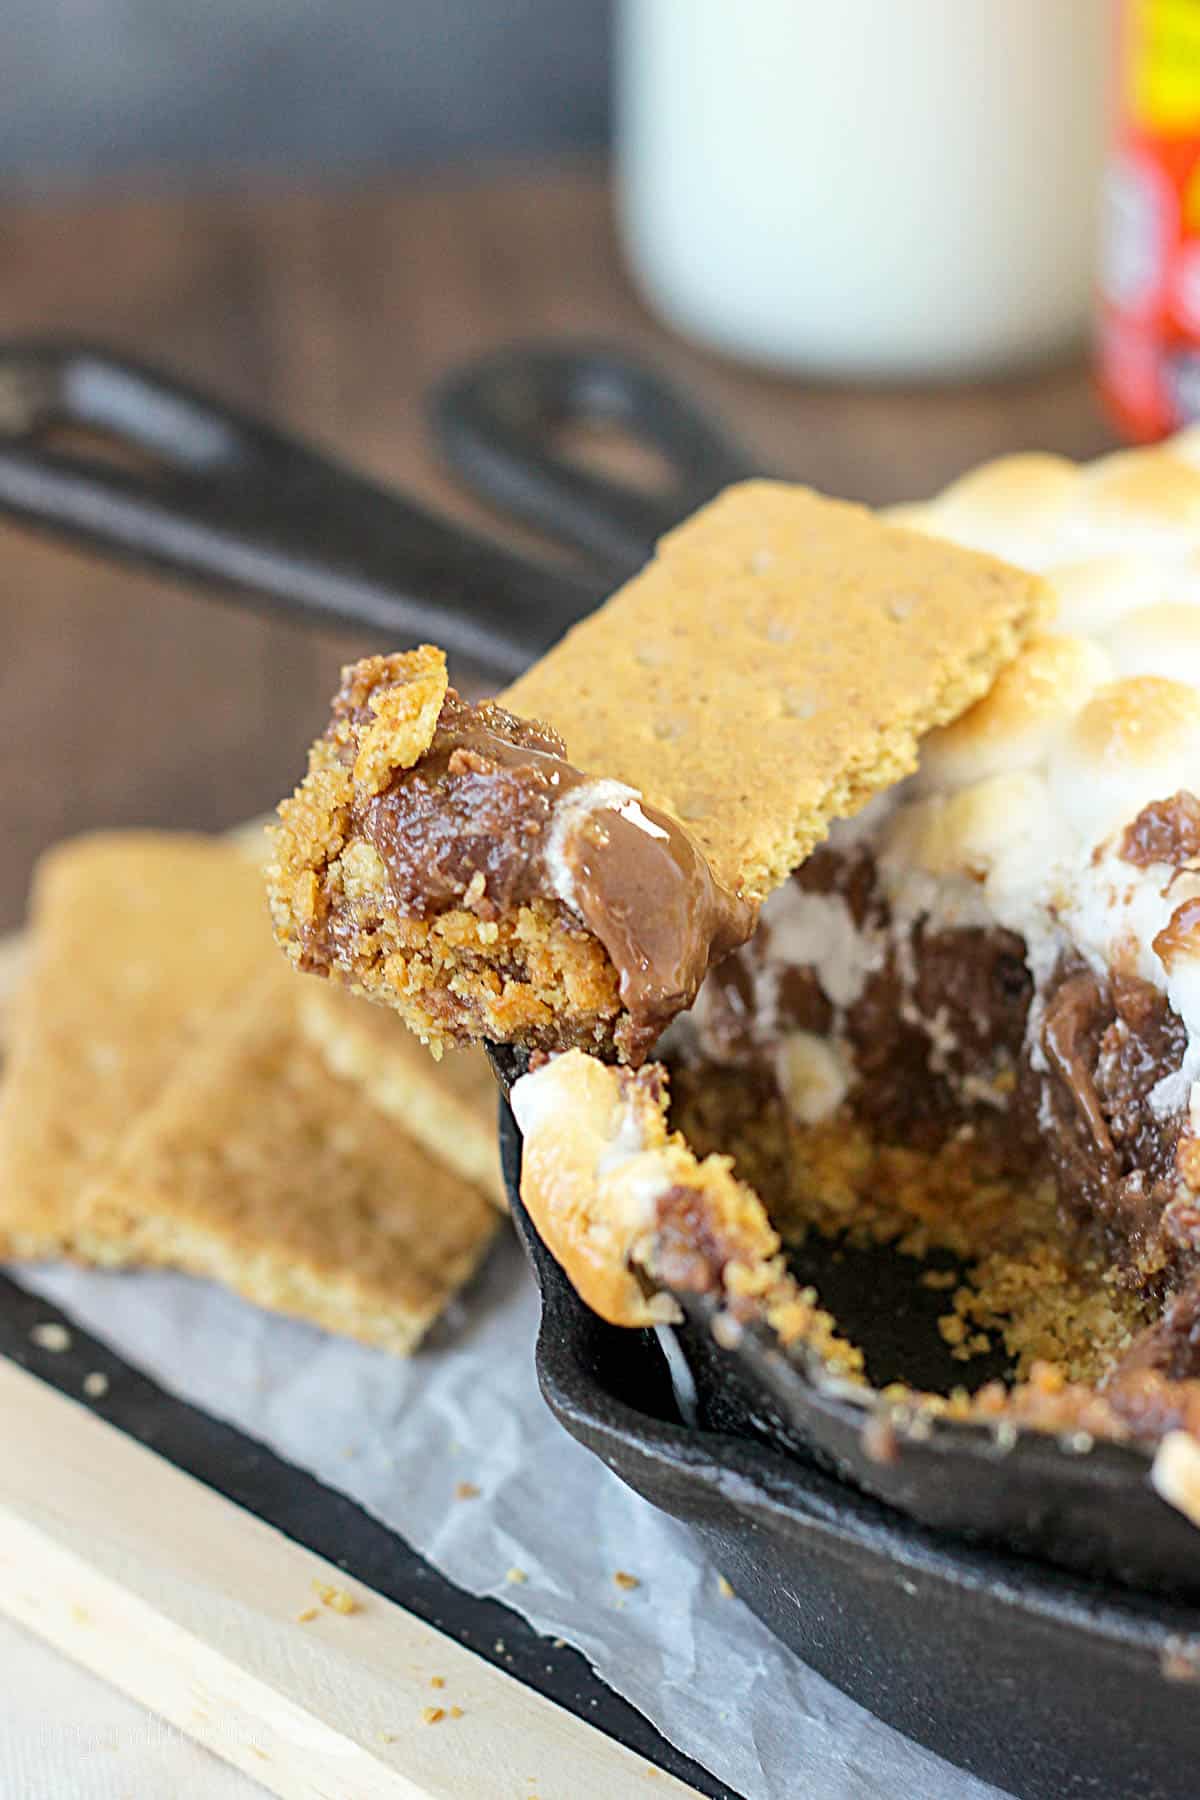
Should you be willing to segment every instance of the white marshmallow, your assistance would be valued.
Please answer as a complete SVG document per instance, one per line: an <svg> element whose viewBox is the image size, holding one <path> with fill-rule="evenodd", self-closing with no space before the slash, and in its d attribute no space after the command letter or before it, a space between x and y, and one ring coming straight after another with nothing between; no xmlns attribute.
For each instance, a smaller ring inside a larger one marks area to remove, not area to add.
<svg viewBox="0 0 1200 1800"><path fill-rule="evenodd" d="M1200 690L1200 605L1177 600L1160 602L1127 615L1108 635L1107 644L1117 672L1123 676L1156 675L1184 682Z"/></svg>
<svg viewBox="0 0 1200 1800"><path fill-rule="evenodd" d="M1052 563L1045 571L1057 605L1050 626L1055 632L1101 636L1126 615L1169 598L1171 584L1170 566L1155 558L1125 555L1083 558Z"/></svg>
<svg viewBox="0 0 1200 1800"><path fill-rule="evenodd" d="M929 504L927 529L968 547L983 550L1026 568L1041 569L1061 538L1061 521L1079 486L1080 471L1064 457L1028 453L997 459L960 478Z"/></svg>
<svg viewBox="0 0 1200 1800"><path fill-rule="evenodd" d="M1038 765L1092 694L1112 677L1113 669L1109 654L1089 638L1048 634L1032 641L1009 666L1002 670L987 695L952 724L929 734L922 747L919 783L923 790L961 787L999 773Z"/></svg>
<svg viewBox="0 0 1200 1800"><path fill-rule="evenodd" d="M1080 470L1059 457L1007 457L967 475L926 506L898 509L897 520L1045 571L1057 605L1047 631L1003 671L989 694L957 722L927 737L917 773L872 817L870 832L899 943L921 915L943 926L996 923L1022 935L1035 979L1044 981L1066 949L1082 955L1100 973L1129 966L1166 994L1189 1034L1182 1068L1159 1085L1157 1105L1194 1103L1200 1128L1200 941L1174 953L1167 968L1152 945L1178 905L1200 889L1200 872L1129 864L1119 856L1121 834L1144 807L1186 788L1200 794L1200 426L1155 449L1117 453Z"/></svg>
<svg viewBox="0 0 1200 1800"><path fill-rule="evenodd" d="M1152 676L1139 676L1108 684L1083 707L1050 755L1049 775L1052 798L1089 849L1132 821L1145 806L1185 788L1200 788L1200 692L1186 684Z"/></svg>

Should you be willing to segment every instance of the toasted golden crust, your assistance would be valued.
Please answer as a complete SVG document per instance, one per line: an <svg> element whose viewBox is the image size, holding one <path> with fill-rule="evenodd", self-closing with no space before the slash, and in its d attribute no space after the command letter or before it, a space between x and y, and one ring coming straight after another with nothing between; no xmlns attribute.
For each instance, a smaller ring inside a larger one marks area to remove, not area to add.
<svg viewBox="0 0 1200 1800"><path fill-rule="evenodd" d="M81 837L47 855L39 866L33 898L31 960L14 1009L0 1107L0 1254L22 1258L55 1254L71 1243L76 1195L108 1160L129 1122L159 1091L173 1063L272 954L259 871L238 851L213 839L149 832L120 832Z"/></svg>
<svg viewBox="0 0 1200 1800"><path fill-rule="evenodd" d="M653 1064L635 1073L600 1064L577 1050L553 1059L515 1084L511 1101L523 1135L521 1196L545 1242L585 1301L613 1325L640 1326L673 1321L681 1315L670 1290L715 1295L732 1323L753 1314L766 1320L785 1342L803 1341L820 1349L832 1369L849 1376L861 1369L861 1355L836 1337L831 1320L786 1272L778 1237L754 1191L734 1178L729 1158L712 1155L700 1161L666 1123L667 1090L664 1070Z"/></svg>
<svg viewBox="0 0 1200 1800"><path fill-rule="evenodd" d="M370 665L387 666L388 684L373 686L366 704L375 719L361 734L353 770L353 781L368 794L379 794L396 772L413 766L429 746L448 687L445 656L438 648L426 645L410 653L384 658L367 659Z"/></svg>
<svg viewBox="0 0 1200 1800"><path fill-rule="evenodd" d="M117 1158L81 1199L73 1235L80 1254L103 1265L161 1264L220 1280L255 1302L399 1353L409 1352L478 1263L496 1228L496 1212L467 1182L429 1155L351 1081L338 1078L297 1026L298 983L276 962L177 1067L166 1086L129 1133Z"/></svg>

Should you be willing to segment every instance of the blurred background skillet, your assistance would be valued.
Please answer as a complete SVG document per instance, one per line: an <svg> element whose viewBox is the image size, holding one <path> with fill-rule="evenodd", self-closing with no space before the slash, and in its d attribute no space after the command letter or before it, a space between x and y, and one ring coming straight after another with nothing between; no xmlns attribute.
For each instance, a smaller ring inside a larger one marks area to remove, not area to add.
<svg viewBox="0 0 1200 1800"><path fill-rule="evenodd" d="M504 1127L513 1205L544 1294L539 1370L548 1400L564 1424L650 1499L711 1535L744 1595L778 1634L859 1699L921 1741L1020 1794L1093 1792L1096 1780L1120 1795L1191 1795L1200 1728L1174 1680L1200 1675L1200 1538L1152 1492L1144 1454L1110 1445L1064 1444L1029 1433L1004 1451L985 1427L939 1422L921 1436L898 1435L895 1458L879 1462L863 1449L864 1403L752 1331L732 1352L714 1344L703 1303L691 1302L677 1342L688 1372L675 1390L658 1343L603 1327L580 1304L529 1228L516 1195L519 1141L505 1108ZM161 375L85 346L41 343L0 348L0 509L32 525L260 604L369 627L388 648L431 636L481 677L514 674L647 558L658 536L729 482L753 472L753 462L657 375L605 350L529 348L498 353L449 380L434 398L434 423L444 455L475 492L584 560L558 565L517 555L433 515L290 438ZM911 1264L882 1250L850 1281L816 1244L797 1261L868 1356L873 1375L938 1387L960 1378L921 1307ZM650 486L601 475L563 450L566 439L616 432L650 450L662 478ZM1098 1701L1082 1723L1067 1703L1083 1682ZM492 1059L505 1086L521 1065L510 1053ZM909 1606L925 1590L936 1606Z"/></svg>

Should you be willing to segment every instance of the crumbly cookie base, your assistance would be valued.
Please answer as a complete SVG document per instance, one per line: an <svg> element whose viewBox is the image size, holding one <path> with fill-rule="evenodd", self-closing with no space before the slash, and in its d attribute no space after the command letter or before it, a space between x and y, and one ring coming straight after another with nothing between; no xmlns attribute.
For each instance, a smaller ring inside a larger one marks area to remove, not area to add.
<svg viewBox="0 0 1200 1800"><path fill-rule="evenodd" d="M381 911L346 935L353 948L326 972L358 994L394 1008L417 1035L436 1052L486 1039L532 1048L564 1044L596 1049L609 1044L623 1014L614 970L594 937L563 922L562 909L549 902L535 902L490 925L459 909L422 922ZM309 966L291 939L284 946L298 968Z"/></svg>
<svg viewBox="0 0 1200 1800"><path fill-rule="evenodd" d="M281 804L266 881L276 937L297 969L334 978L353 991L395 1009L433 1052L485 1038L531 1048L566 1045L599 1048L612 1044L627 1016L620 1000L617 973L599 941L575 922L559 902L540 898L488 920L463 906L424 919L403 915L389 900L383 863L353 831L352 778L329 740L318 740L311 749L309 774L293 795Z"/></svg>
<svg viewBox="0 0 1200 1800"><path fill-rule="evenodd" d="M922 1263L934 1252L948 1252L959 1265L958 1271L932 1267L915 1279L946 1292L947 1307L938 1328L968 1377L970 1360L1004 1345L1018 1385L1011 1392L994 1382L973 1395L965 1384L946 1395L918 1394L900 1382L886 1389L888 1398L962 1416L1008 1412L1050 1416L1054 1428L1089 1399L1150 1315L1143 1300L1121 1284L1110 1264L1067 1236L1059 1220L1052 1181L1020 1182L999 1172L995 1157L968 1131L932 1152L879 1143L864 1125L844 1113L818 1126L796 1127L771 1107L749 1118L730 1087L703 1070L701 1079L682 1077L672 1119L700 1155L719 1144L742 1176L752 1181L785 1245L796 1251L811 1230L855 1246L885 1245ZM1103 1435L1124 1435L1112 1417L1106 1419Z"/></svg>

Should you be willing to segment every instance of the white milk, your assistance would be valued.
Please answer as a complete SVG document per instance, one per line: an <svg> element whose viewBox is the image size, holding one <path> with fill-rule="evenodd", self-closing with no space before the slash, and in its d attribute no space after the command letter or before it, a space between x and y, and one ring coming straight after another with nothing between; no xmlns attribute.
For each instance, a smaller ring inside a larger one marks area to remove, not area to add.
<svg viewBox="0 0 1200 1800"><path fill-rule="evenodd" d="M727 353L787 370L872 375L956 375L1037 359L1083 336L1089 315L1112 22L1110 0L621 0L616 94L623 238L637 278L652 305L679 330Z"/></svg>

